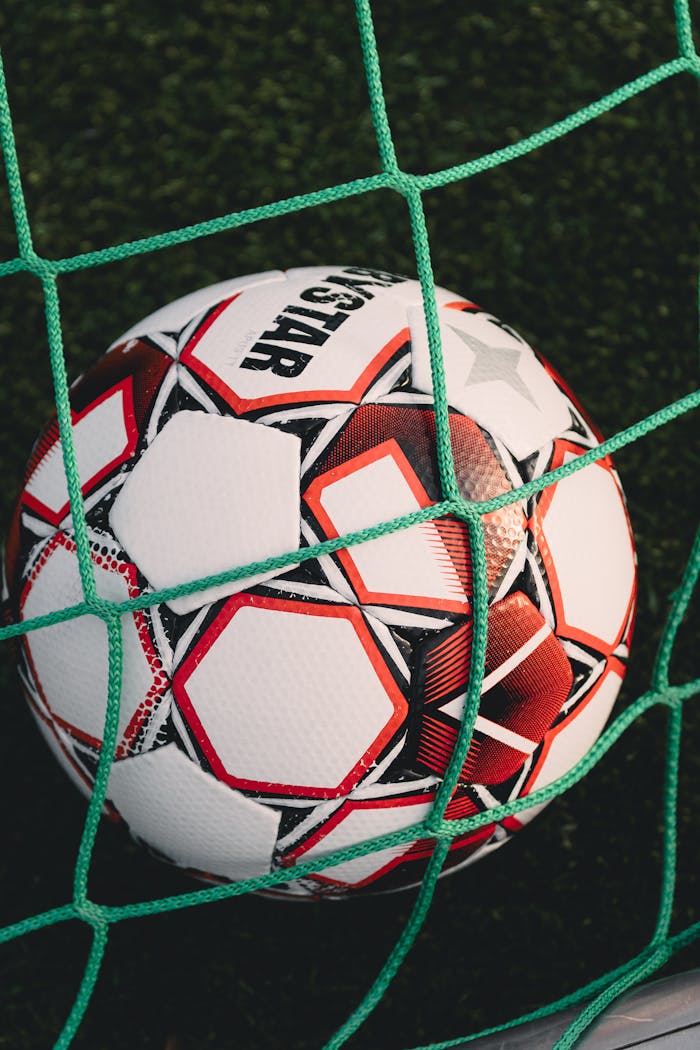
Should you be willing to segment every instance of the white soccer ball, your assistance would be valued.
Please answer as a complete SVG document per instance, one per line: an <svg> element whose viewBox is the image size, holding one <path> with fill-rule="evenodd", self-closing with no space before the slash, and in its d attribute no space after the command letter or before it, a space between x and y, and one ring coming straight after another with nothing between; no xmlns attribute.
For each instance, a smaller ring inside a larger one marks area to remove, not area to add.
<svg viewBox="0 0 700 1050"><path fill-rule="evenodd" d="M449 514L293 564L260 566L251 576L184 593L123 614L123 673L117 744L105 807L156 853L208 880L238 880L317 860L315 873L279 884L278 895L322 897L397 888L419 881L435 843L420 838L324 867L324 858L341 848L420 823L427 816L457 740L469 673L473 619L470 551L466 524ZM212 286L172 303L133 327L71 388L73 431L97 593L117 603L286 554L433 506L440 501L430 360L420 287L415 280L360 267L315 267L247 276ZM445 817L461 818L528 794L564 774L588 751L606 722L625 672L635 602L635 554L620 482L606 458L542 491L484 516L489 602L486 671L474 737ZM461 494L477 502L508 492L597 446L599 436L559 377L512 329L458 294L436 288L453 453ZM20 641L20 676L29 705L54 754L78 786L89 793L103 739L109 664L107 626L96 616L86 615L26 633ZM11 615L24 621L84 600L56 420L37 441L9 533L5 563ZM445 871L469 864L503 843L534 814L534 808L453 840Z"/></svg>

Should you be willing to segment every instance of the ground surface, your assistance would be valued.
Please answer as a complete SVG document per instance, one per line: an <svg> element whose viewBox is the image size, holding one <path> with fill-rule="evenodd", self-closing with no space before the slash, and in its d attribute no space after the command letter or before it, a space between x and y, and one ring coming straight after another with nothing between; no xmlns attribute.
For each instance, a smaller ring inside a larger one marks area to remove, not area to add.
<svg viewBox="0 0 700 1050"><path fill-rule="evenodd" d="M106 3L7 0L0 15L0 34L36 250L53 258L105 246L379 171L351 4L206 0L198 5L130 0ZM687 75L672 79L533 156L425 196L437 282L467 293L523 332L563 373L608 435L695 388L697 352L696 285L700 220L698 85ZM656 709L625 735L583 784L555 803L509 848L439 886L428 924L384 1002L353 1045L393 1050L468 1033L550 1001L627 959L645 944L653 928L658 894L664 714ZM325 907L293 907L248 897L122 925L113 930L102 974L75 1046L85 1050L261 1050L318 1048L362 996L401 929L412 904L411 894ZM518 140L676 55L671 0L469 3L380 1L375 12L388 106L401 166L414 173L435 170ZM414 273L407 209L402 197L383 191L60 279L68 368L73 377L134 320L180 294L227 276L270 268L338 261ZM10 922L68 900L85 805L46 753L20 697L8 650L3 647L0 758L2 922ZM641 588L636 642L620 708L646 689L670 591L676 587L695 532L697 481L694 421L686 417L617 456L637 537ZM52 400L40 288L35 278L16 276L0 281L1 520L6 521L29 449ZM86 930L72 923L29 936L0 949L0 1047L35 1050L53 1045L77 989L88 946ZM99 901L136 901L193 888L187 879L152 860L113 827L103 827L96 848L90 894ZM689 709L682 761L679 875L674 928L698 919L699 718ZM684 626L672 669L676 683L696 677L697 618ZM0 187L0 259L17 252L5 189ZM698 947L676 960L677 967L700 963Z"/></svg>

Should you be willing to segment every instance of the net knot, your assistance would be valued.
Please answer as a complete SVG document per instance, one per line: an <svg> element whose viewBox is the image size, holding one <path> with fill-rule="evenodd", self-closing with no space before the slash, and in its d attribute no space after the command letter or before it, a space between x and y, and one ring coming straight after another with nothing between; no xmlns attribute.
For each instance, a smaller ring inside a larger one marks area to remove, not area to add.
<svg viewBox="0 0 700 1050"><path fill-rule="evenodd" d="M447 501L448 509L445 513L450 513L459 519L467 523L472 522L478 522L481 517L481 513L474 502L458 494Z"/></svg>
<svg viewBox="0 0 700 1050"><path fill-rule="evenodd" d="M26 270L40 278L52 278L56 276L58 272L57 264L52 260L42 257L33 250L23 253L22 257Z"/></svg>
<svg viewBox="0 0 700 1050"><path fill-rule="evenodd" d="M76 917L91 924L100 923L104 923L104 910L102 906L86 898L87 899L74 901L74 910Z"/></svg>
<svg viewBox="0 0 700 1050"><path fill-rule="evenodd" d="M86 598L86 603L90 612L95 615L106 621L110 620L117 616L115 602L103 598L98 595L91 595Z"/></svg>
<svg viewBox="0 0 700 1050"><path fill-rule="evenodd" d="M406 197L410 195L415 191L417 176L405 172L399 169L388 173L389 177L389 186Z"/></svg>

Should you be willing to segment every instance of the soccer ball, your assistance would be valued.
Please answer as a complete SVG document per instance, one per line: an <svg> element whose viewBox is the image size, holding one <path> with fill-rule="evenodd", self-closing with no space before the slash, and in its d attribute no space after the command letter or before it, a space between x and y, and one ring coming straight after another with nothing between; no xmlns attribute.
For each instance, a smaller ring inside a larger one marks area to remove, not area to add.
<svg viewBox="0 0 700 1050"><path fill-rule="evenodd" d="M209 881L238 880L317 860L313 874L278 885L278 896L319 898L400 888L420 881L434 842L417 839L324 867L324 857L344 847L416 825L427 816L453 751L465 705L473 621L470 551L466 524L449 514L310 559L186 593L122 615L123 669L118 738L104 809L157 854ZM279 556L397 518L441 501L428 341L419 284L412 279L360 267L327 267L263 273L222 282L170 304L130 329L71 388L73 434L98 596L119 602ZM475 732L445 818L462 818L532 792L560 776L588 751L605 724L625 672L635 604L635 553L622 491L610 459L603 459L526 499L484 516L489 605L485 676ZM504 494L595 447L601 438L561 379L512 328L457 294L437 288L452 447L460 492L476 502ZM26 698L49 747L77 786L89 794L104 733L109 656L106 624L96 615L86 615L25 633L19 645L19 670ZM14 620L27 620L84 600L58 430L54 419L35 445L7 541L5 599ZM445 870L463 867L498 847L535 814L533 808L453 839Z"/></svg>

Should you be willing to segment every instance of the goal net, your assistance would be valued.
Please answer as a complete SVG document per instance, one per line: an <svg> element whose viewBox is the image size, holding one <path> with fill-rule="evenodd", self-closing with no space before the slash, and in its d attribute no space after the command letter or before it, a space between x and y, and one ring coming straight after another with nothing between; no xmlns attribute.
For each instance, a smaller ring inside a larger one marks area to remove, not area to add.
<svg viewBox="0 0 700 1050"><path fill-rule="evenodd" d="M113 926L122 921L185 908L266 888L313 873L318 860L243 881L121 906L98 903L87 895L91 859L117 739L122 661L122 614L273 568L278 569L447 514L458 516L468 527L472 555L474 626L467 700L459 736L431 812L420 824L332 854L323 861L327 867L420 837L435 840L435 849L405 928L361 1002L327 1042L327 1050L341 1048L380 1002L426 920L439 873L454 839L553 799L581 780L643 713L658 705L667 710L662 879L657 924L646 946L624 964L575 992L500 1028L512 1027L575 1004L586 1004L557 1044L557 1050L569 1049L597 1015L621 993L651 975L673 955L700 935L700 922L670 934L676 872L676 814L679 756L684 704L700 692L700 679L674 685L669 672L675 642L700 570L700 532L696 537L681 582L676 581L649 688L614 719L586 756L568 773L532 794L467 818L445 820L445 810L459 777L472 738L483 678L486 647L487 588L483 517L501 507L520 501L669 424L700 404L700 390L668 404L604 441L596 448L505 495L470 503L459 494L449 433L447 398L429 240L423 194L515 161L587 124L668 78L700 74L687 0L675 0L678 57L624 84L606 96L531 136L467 162L421 175L405 173L399 166L385 101L370 0L357 0L356 12L381 171L373 175L97 251L52 260L36 253L26 207L5 81L0 67L0 133L18 248L16 257L0 263L0 277L26 272L42 284L51 371L84 598L80 604L0 629L0 641L89 614L103 619L110 639L109 693L102 749L75 866L73 898L60 906L0 929L0 943L58 923L78 921L92 930L92 944L74 1004L55 1045L64 1049L73 1041L91 997ZM405 199L423 301L431 358L442 502L421 512L275 558L235 567L231 571L118 603L102 600L97 592L75 455L57 281L63 275L166 249L191 240L379 190L391 190ZM431 1044L431 1050L457 1045L461 1039Z"/></svg>

